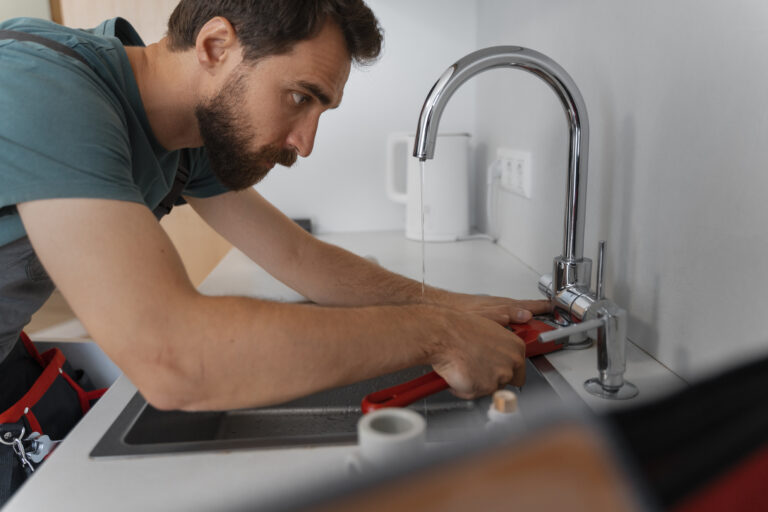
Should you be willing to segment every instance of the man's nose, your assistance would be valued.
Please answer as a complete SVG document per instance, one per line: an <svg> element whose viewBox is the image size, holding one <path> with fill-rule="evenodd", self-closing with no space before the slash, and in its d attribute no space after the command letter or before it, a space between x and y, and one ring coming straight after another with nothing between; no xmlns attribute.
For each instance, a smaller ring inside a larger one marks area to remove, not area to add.
<svg viewBox="0 0 768 512"><path fill-rule="evenodd" d="M296 124L290 132L286 140L287 145L295 148L299 156L306 157L311 154L313 147L319 120L319 116L313 116L304 119L300 122Z"/></svg>

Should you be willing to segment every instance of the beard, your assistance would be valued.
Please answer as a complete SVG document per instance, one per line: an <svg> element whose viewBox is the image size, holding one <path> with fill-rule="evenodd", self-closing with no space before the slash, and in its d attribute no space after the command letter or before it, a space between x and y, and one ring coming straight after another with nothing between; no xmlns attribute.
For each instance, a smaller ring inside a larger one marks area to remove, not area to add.
<svg viewBox="0 0 768 512"><path fill-rule="evenodd" d="M290 168L295 162L298 156L294 149L280 148L272 144L265 145L256 150L249 149L251 140L255 139L256 132L238 107L244 104L245 84L245 74L236 69L217 95L206 102L196 105L195 112L200 132L214 174L221 183L231 190L237 191L246 189L260 182L276 163Z"/></svg>

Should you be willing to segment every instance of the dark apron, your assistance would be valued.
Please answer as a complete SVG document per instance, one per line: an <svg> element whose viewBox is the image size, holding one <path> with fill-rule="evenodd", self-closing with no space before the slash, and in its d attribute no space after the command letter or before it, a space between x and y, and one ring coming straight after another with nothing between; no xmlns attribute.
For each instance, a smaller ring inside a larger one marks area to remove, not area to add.
<svg viewBox="0 0 768 512"><path fill-rule="evenodd" d="M39 364L28 355L19 340L22 329L30 321L32 314L38 310L50 296L54 289L54 285L42 266L34 252L28 238L25 237L0 247L0 411L5 410L22 397L42 371Z"/></svg>
<svg viewBox="0 0 768 512"><path fill-rule="evenodd" d="M32 314L40 308L54 290L53 284L34 253L29 241L26 237L0 247L0 412L4 411L21 399L33 385L43 371L39 363L29 355L20 339L21 330L29 321ZM9 446L0 446L0 507L27 478L28 474L20 464L17 456ZM61 426L74 425L79 418L76 408L62 404L56 407L57 419L61 417ZM18 436L16 429L22 426L20 421L14 424L0 425L0 435ZM57 434L66 434L63 427Z"/></svg>

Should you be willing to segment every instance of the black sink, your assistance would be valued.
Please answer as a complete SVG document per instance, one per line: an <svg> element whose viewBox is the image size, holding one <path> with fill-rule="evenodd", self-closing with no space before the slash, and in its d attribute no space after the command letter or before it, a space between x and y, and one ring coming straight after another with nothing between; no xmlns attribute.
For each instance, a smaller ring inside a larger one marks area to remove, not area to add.
<svg viewBox="0 0 768 512"><path fill-rule="evenodd" d="M212 412L160 411L154 408L137 392L91 452L91 457L106 457L239 449L272 448L356 443L356 425L361 415L360 402L364 396L374 391L402 383L431 371L431 367L418 367L318 393L280 405L260 408ZM427 419L427 441L448 441L460 439L470 431L481 429L487 421L486 412L490 403L489 397L477 400L462 400L445 391L411 404L411 408L421 413ZM542 395L556 396L555 392L536 367L528 360L526 385L522 391L518 390L520 408L524 415L528 401L541 399Z"/></svg>

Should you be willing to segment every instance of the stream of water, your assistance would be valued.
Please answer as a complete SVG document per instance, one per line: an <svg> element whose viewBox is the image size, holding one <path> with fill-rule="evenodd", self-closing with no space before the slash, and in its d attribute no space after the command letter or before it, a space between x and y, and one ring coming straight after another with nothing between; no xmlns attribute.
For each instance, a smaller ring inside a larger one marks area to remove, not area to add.
<svg viewBox="0 0 768 512"><path fill-rule="evenodd" d="M424 299L425 291L425 223L424 200L425 176L425 160L420 160L420 202L421 224L421 249L422 271L422 285L421 289L422 293L422 299Z"/></svg>

